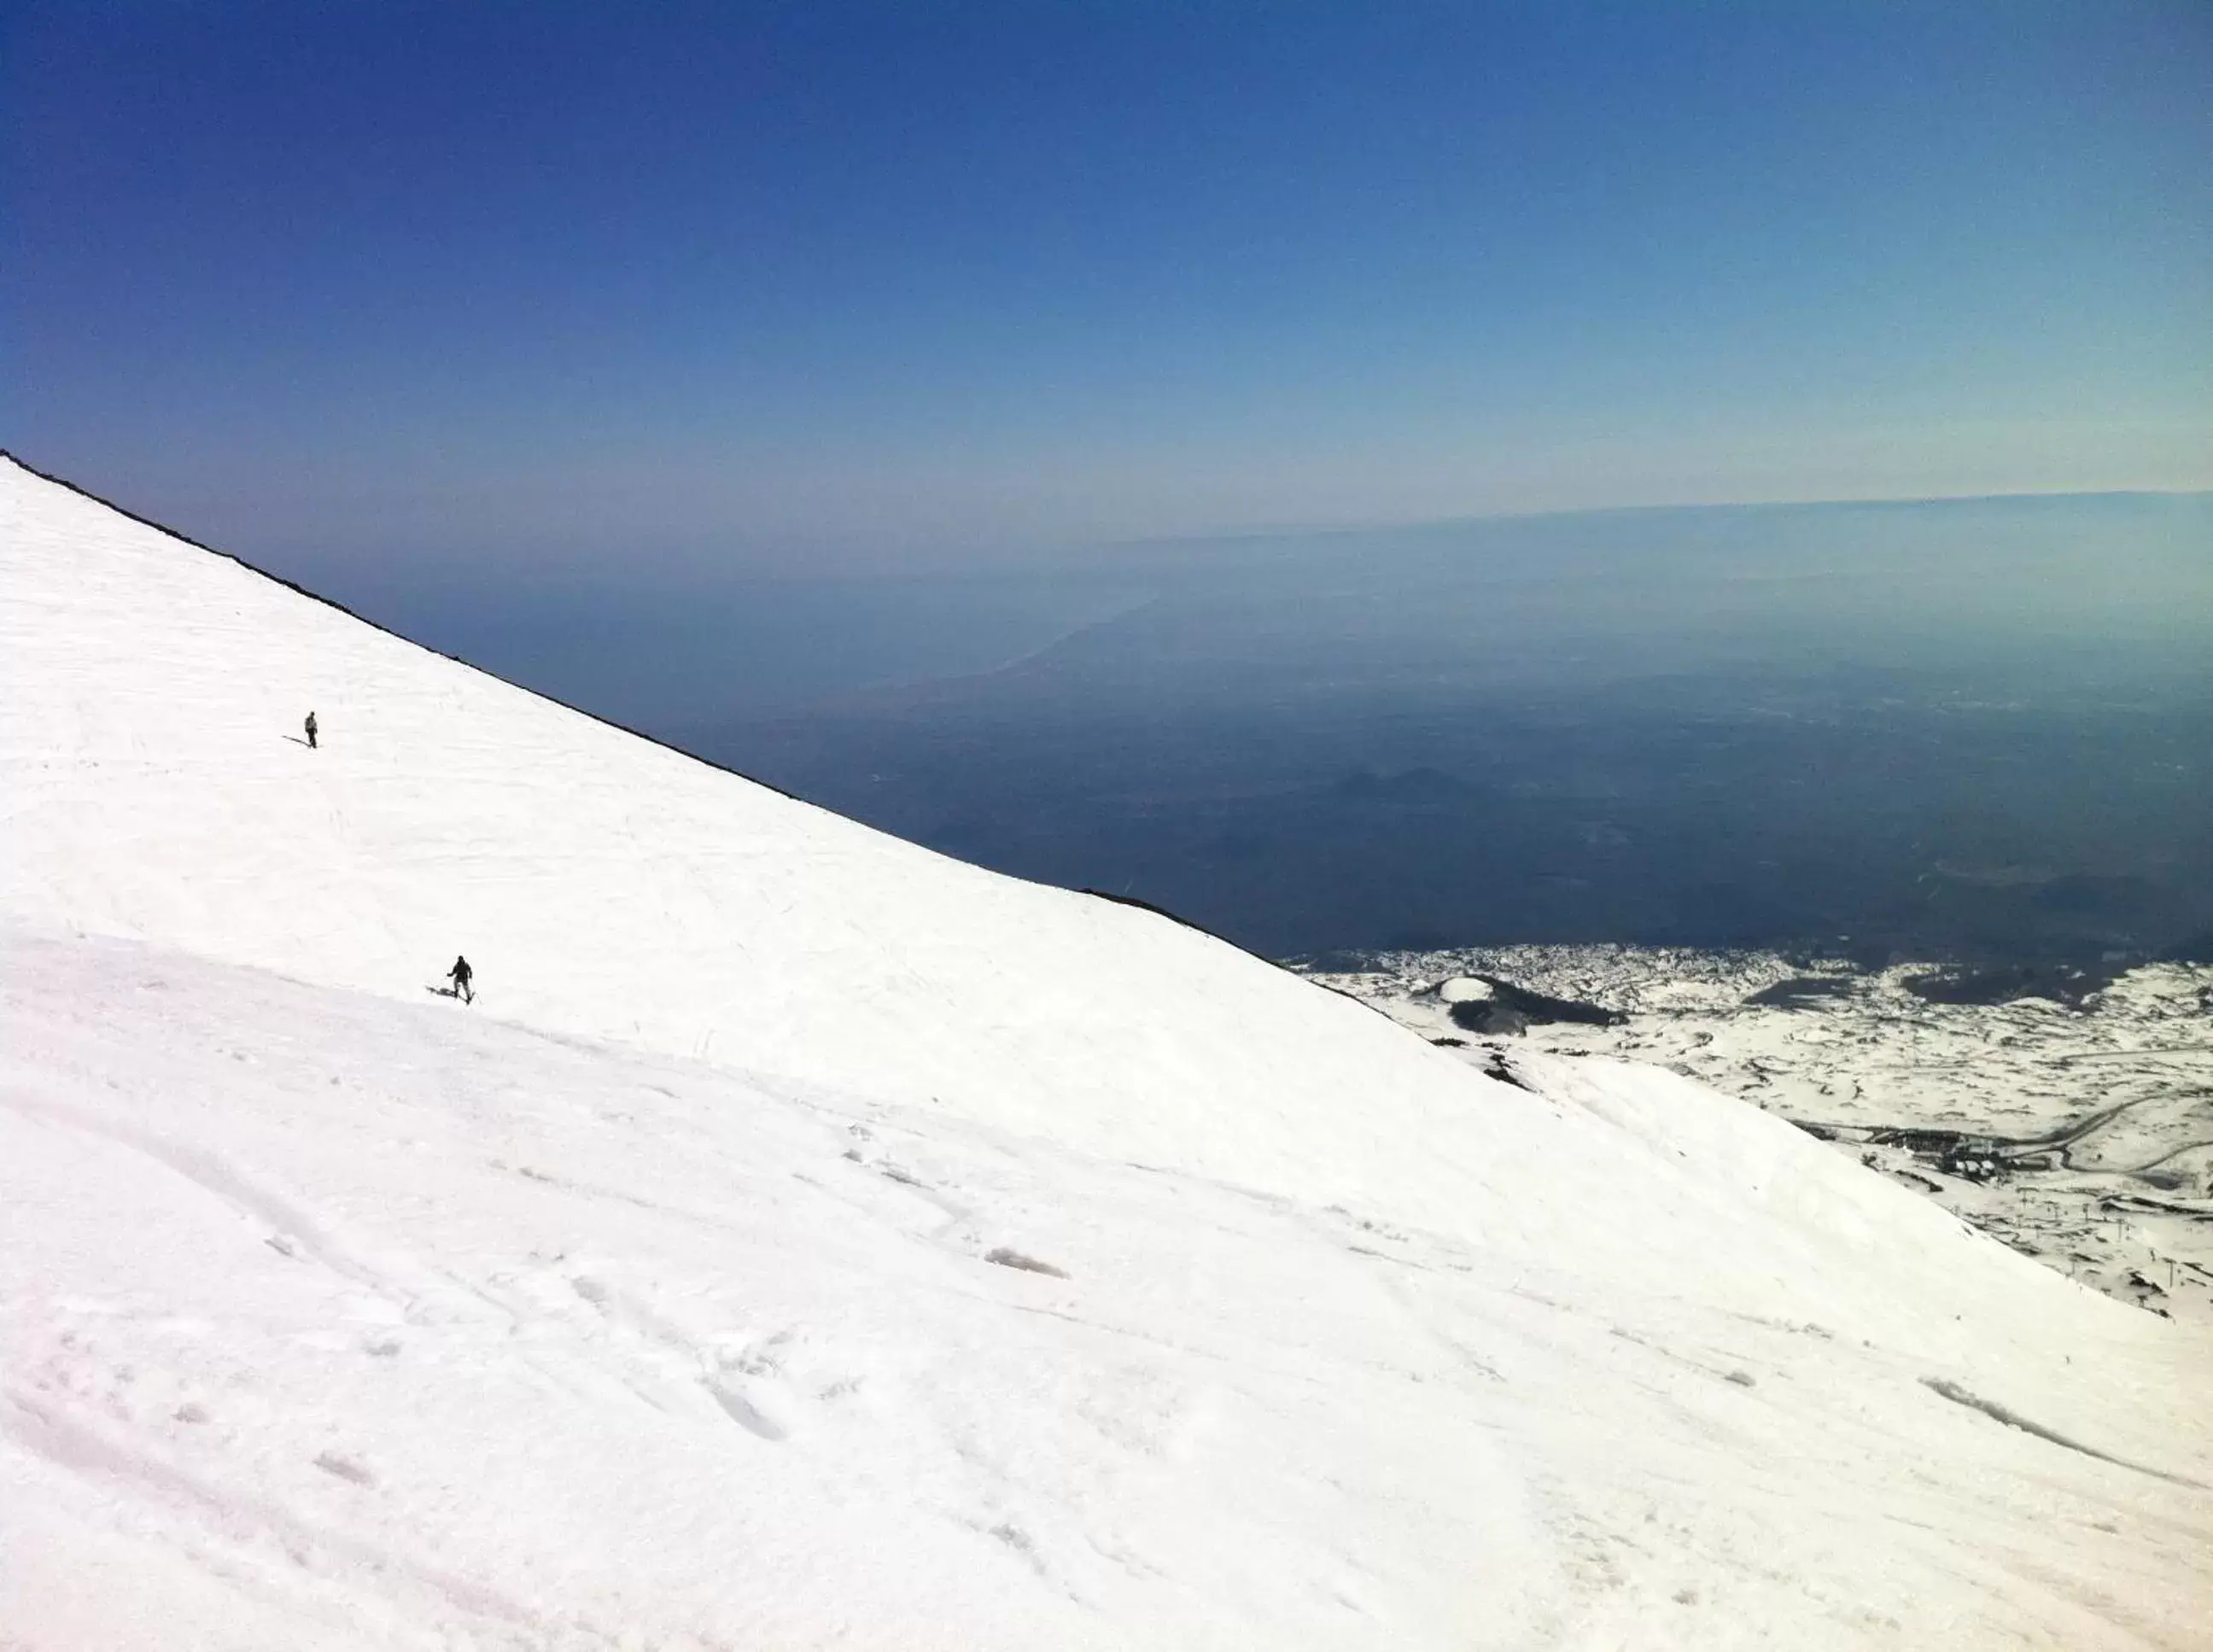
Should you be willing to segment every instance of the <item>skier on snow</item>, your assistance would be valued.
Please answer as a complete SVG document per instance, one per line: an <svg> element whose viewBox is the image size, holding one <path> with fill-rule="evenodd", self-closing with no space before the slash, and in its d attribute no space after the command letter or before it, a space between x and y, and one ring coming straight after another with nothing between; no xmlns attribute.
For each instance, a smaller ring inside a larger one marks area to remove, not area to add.
<svg viewBox="0 0 2213 1652"><path fill-rule="evenodd" d="M457 956L455 963L448 972L453 984L454 994L466 1003L472 1003L472 971L465 956Z"/></svg>
<svg viewBox="0 0 2213 1652"><path fill-rule="evenodd" d="M308 743L311 749L316 748L318 741L318 724L315 713L312 710L307 716L304 724L304 728Z"/></svg>

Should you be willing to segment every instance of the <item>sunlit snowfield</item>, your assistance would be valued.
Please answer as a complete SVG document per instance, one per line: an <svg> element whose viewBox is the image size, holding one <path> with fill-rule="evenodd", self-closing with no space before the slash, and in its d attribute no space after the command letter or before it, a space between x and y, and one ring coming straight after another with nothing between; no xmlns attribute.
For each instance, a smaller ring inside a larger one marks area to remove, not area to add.
<svg viewBox="0 0 2213 1652"><path fill-rule="evenodd" d="M1504 1084L1367 1008L1151 913L965 867L637 740L392 637L9 465L0 467L0 1293L10 1328L0 1454L9 1528L0 1613L11 1644L215 1646L2193 1646L2213 1598L2213 1341L2064 1278L1773 1116L1657 1068L1527 1055ZM427 993L457 950L477 966L474 1008Z"/></svg>

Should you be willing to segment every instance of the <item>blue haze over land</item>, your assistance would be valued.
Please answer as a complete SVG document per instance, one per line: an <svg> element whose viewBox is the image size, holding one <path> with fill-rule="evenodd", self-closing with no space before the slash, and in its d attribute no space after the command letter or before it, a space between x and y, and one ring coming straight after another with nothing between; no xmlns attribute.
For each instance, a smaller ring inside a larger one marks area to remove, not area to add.
<svg viewBox="0 0 2213 1652"><path fill-rule="evenodd" d="M1229 542L1155 552L1154 596L1000 671L849 695L772 715L671 729L686 745L908 837L1013 873L1144 898L1268 953L1534 940L1781 948L1886 962L1894 955L2097 968L2143 955L2213 954L2213 497L2203 493L1632 511L1440 525L1425 530Z"/></svg>

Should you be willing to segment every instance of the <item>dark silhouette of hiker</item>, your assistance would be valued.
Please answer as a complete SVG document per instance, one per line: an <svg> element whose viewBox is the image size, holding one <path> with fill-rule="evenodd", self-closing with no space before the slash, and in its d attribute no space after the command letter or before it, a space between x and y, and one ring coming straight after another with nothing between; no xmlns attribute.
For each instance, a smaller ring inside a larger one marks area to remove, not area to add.
<svg viewBox="0 0 2213 1652"><path fill-rule="evenodd" d="M308 743L311 749L316 748L318 744L318 722L314 712L311 710L307 716L304 724L304 728Z"/></svg>
<svg viewBox="0 0 2213 1652"><path fill-rule="evenodd" d="M457 956L455 963L448 972L453 984L454 996L460 997L466 1003L472 1003L472 971L465 956Z"/></svg>

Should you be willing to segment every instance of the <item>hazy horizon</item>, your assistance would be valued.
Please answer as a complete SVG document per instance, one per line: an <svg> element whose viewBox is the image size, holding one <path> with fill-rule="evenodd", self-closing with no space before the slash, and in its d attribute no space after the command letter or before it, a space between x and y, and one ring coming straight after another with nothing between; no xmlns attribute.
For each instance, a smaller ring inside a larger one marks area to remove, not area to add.
<svg viewBox="0 0 2213 1652"><path fill-rule="evenodd" d="M1933 523L2023 509L2039 517L2093 509L2183 509L2213 505L2213 491L2143 491L1614 507L1289 531L1255 530L1092 545L1046 569L995 558L895 574L720 572L710 580L632 580L619 564L586 578L517 582L464 554L413 567L322 561L311 555L256 556L78 475L58 479L346 607L414 640L620 723L678 737L732 718L783 714L857 692L957 680L1009 668L1166 596L1237 590L1301 570L1324 599L1362 589L1363 562L1382 568L1384 581L1495 576L1499 555L1532 564L1515 582L1559 587L1570 607L1601 609L1609 594L1582 582L1639 576L1638 558L1654 558L1649 573L1675 578L1686 557L1699 558L1703 574L1738 582L1780 571L1759 566L1759 545L1723 549L1736 525L1828 523L1854 559L1875 554L1865 526L1927 517ZM2202 631L2213 649L2213 526L2169 547L2170 577L2137 545L2134 579L2165 582L2133 602L2136 623ZM1988 604L1974 583L1993 566L1989 547L1949 546L1970 604ZM1997 552L1997 556L2041 555L2045 570L2087 548L2034 542ZM1742 623L1772 623L1757 609Z"/></svg>

